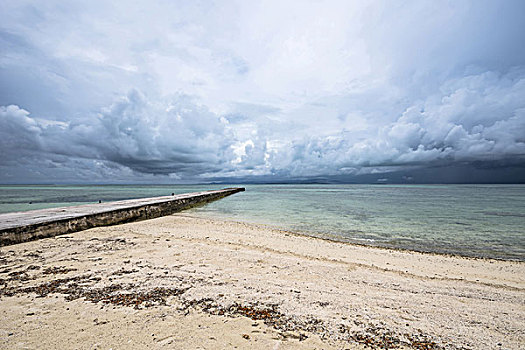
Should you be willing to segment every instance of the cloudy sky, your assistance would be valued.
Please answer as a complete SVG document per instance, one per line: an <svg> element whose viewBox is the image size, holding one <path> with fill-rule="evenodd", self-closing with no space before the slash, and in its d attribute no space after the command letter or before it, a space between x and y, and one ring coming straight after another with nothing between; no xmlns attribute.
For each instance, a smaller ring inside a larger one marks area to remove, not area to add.
<svg viewBox="0 0 525 350"><path fill-rule="evenodd" d="M388 182L525 181L525 1L462 1L140 1L0 1L0 183L126 182L287 181L307 181L311 180Z"/></svg>

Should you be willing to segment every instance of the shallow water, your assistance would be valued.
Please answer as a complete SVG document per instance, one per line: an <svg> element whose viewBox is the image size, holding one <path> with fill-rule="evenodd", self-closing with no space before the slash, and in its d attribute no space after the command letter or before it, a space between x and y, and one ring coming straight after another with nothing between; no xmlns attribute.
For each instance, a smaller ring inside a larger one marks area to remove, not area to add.
<svg viewBox="0 0 525 350"><path fill-rule="evenodd" d="M216 217L265 224L290 230L357 243L396 248L484 257L525 260L525 185L245 185L247 191L190 211ZM231 185L161 186L0 186L0 212L27 210L132 198L148 197L222 188Z"/></svg>

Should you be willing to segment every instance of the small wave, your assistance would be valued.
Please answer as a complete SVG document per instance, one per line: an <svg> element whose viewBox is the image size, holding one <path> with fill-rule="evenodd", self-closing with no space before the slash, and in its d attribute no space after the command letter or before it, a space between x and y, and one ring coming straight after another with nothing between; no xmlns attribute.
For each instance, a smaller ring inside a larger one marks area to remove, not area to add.
<svg viewBox="0 0 525 350"><path fill-rule="evenodd" d="M376 242L376 240L374 239L366 238L362 238L352 237L351 240L353 240L357 242Z"/></svg>
<svg viewBox="0 0 525 350"><path fill-rule="evenodd" d="M519 213L501 212L483 212L484 215L500 216L517 217L525 217L525 214Z"/></svg>

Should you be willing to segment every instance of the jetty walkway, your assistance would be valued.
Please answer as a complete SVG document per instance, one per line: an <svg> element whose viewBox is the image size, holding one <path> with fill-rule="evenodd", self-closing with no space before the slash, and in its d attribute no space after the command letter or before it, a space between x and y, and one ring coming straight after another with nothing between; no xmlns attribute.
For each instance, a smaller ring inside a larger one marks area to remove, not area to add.
<svg viewBox="0 0 525 350"><path fill-rule="evenodd" d="M103 203L99 203L76 206L53 208L0 214L0 246L15 244L37 239L84 230L94 227L111 225L154 218L167 215L195 206L216 200L246 190L242 188L226 188L219 190L214 190L158 197L125 200Z"/></svg>

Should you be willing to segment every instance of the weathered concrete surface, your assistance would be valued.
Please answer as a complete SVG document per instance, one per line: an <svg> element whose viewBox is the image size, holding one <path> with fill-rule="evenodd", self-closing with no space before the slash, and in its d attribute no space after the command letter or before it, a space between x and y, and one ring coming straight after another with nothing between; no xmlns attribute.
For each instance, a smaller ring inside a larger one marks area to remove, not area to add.
<svg viewBox="0 0 525 350"><path fill-rule="evenodd" d="M178 211L219 199L238 192L244 191L244 188L225 188L227 189L190 193L170 196L125 200L112 202L66 207L0 214L0 246L7 245L84 230L94 227L111 225L140 220L149 219L171 214Z"/></svg>

